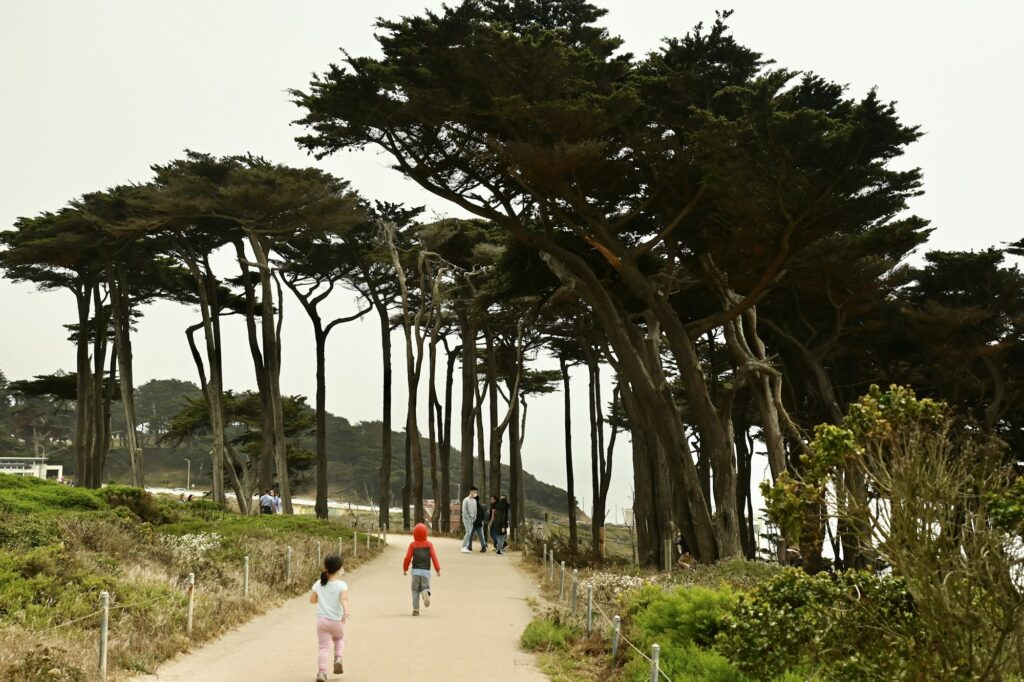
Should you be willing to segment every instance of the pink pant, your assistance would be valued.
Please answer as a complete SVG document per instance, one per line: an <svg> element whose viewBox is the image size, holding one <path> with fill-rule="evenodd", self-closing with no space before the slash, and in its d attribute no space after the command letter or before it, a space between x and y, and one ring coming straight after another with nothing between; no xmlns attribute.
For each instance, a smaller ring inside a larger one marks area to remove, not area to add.
<svg viewBox="0 0 1024 682"><path fill-rule="evenodd" d="M344 630L342 622L328 619L323 617L317 617L317 632L319 645L318 662L320 671L327 672L330 661L330 646L333 639L335 659L342 658L344 650Z"/></svg>

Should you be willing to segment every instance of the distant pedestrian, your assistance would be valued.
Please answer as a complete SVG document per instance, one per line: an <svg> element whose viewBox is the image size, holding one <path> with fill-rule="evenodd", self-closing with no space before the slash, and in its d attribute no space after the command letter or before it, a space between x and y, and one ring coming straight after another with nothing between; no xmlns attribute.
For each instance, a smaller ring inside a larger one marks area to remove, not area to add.
<svg viewBox="0 0 1024 682"><path fill-rule="evenodd" d="M496 499L493 495L491 498L491 509L489 519L489 527L495 551L497 555L503 555L507 538L510 513L510 505L505 495L502 495L500 499Z"/></svg>
<svg viewBox="0 0 1024 682"><path fill-rule="evenodd" d="M474 535L478 534L482 543L486 548L486 543L483 535L481 511L478 501L478 488L472 486L462 503L461 512L461 519L465 534L461 552L468 553L472 551L472 542Z"/></svg>
<svg viewBox="0 0 1024 682"><path fill-rule="evenodd" d="M277 491L275 490L272 495L273 503L272 505L274 514L282 514L281 500Z"/></svg>
<svg viewBox="0 0 1024 682"><path fill-rule="evenodd" d="M403 575L408 574L410 562L412 566L411 588L412 594L413 616L419 616L419 602L422 595L424 607L429 607L431 598L430 583L430 568L432 562L438 577L441 571L437 555L433 544L427 540L429 531L425 524L419 523L414 527L413 532L414 541L409 544L403 563Z"/></svg>
<svg viewBox="0 0 1024 682"><path fill-rule="evenodd" d="M342 556L336 554L329 554L325 558L320 580L313 584L309 602L317 605L317 632L319 645L317 682L323 682L327 680L328 665L330 661L330 648L333 641L334 651L333 673L338 674L343 673L344 627L350 617L348 598L348 584L340 578L344 573Z"/></svg>
<svg viewBox="0 0 1024 682"><path fill-rule="evenodd" d="M260 514L274 514L274 500L271 491L268 487L264 492L259 501Z"/></svg>

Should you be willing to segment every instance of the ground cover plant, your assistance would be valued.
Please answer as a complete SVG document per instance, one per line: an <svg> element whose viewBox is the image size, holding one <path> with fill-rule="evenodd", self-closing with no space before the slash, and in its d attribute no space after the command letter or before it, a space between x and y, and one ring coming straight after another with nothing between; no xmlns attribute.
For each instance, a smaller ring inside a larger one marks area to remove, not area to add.
<svg viewBox="0 0 1024 682"><path fill-rule="evenodd" d="M317 574L317 541L322 552L337 551L339 539L343 543L347 570L378 551L374 542L368 554L361 538L358 558L352 556L352 530L340 524L296 516L239 516L202 500L184 504L134 488L113 485L99 490L84 490L42 481L0 475L0 680L91 680L96 677L100 592L110 592L109 679L123 679L134 673L153 671L160 662L245 621L289 597L306 591ZM185 637L188 573L195 573L196 588L193 637ZM250 556L250 597L242 598L243 557ZM291 580L285 581L285 553L292 547Z"/></svg>

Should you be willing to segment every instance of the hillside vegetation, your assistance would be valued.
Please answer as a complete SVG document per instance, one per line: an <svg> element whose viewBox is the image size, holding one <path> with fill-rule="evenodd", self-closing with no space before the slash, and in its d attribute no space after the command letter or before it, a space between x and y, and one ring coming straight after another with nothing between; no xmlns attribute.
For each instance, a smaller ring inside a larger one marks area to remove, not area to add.
<svg viewBox="0 0 1024 682"><path fill-rule="evenodd" d="M182 504L125 486L110 486L96 491L73 488L44 481L0 475L0 679L16 682L33 680L84 681L96 679L100 592L110 592L109 679L123 679L134 673L152 671L160 661L241 623L277 604L282 598L304 592L317 576L317 541L324 553L335 550L342 539L347 570L378 552L374 542L368 555L363 544L357 557L351 557L352 531L340 524L303 517L245 517L224 512L204 501ZM195 574L194 629L190 640L186 635L187 583L190 572ZM249 597L243 598L243 557L250 556ZM286 580L285 556L289 545L292 549L290 580Z"/></svg>

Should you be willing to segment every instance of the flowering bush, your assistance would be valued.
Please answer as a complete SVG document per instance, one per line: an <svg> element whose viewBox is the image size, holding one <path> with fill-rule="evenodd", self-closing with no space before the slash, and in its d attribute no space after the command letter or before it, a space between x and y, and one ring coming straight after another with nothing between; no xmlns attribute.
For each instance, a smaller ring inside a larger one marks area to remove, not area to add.
<svg viewBox="0 0 1024 682"><path fill-rule="evenodd" d="M161 540L171 551L177 561L189 565L197 564L206 558L211 551L220 547L222 542L222 537L216 533L199 533L197 534L187 534L179 536L163 536Z"/></svg>

